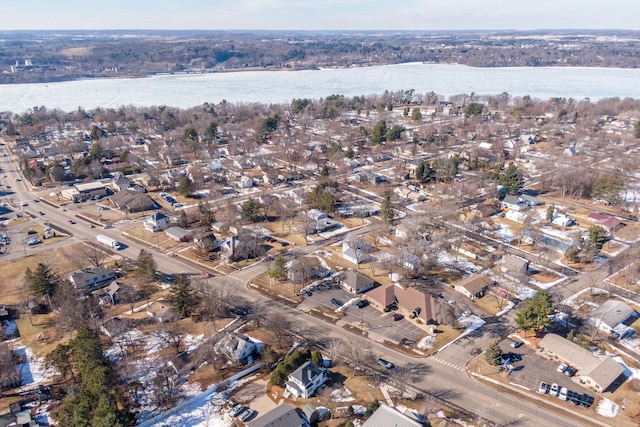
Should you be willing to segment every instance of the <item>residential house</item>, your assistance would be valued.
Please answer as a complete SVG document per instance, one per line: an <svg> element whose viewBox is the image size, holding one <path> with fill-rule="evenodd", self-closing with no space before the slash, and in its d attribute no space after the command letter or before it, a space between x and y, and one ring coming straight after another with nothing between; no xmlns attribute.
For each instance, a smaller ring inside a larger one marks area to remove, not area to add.
<svg viewBox="0 0 640 427"><path fill-rule="evenodd" d="M607 231L612 232L617 230L625 225L621 220L615 217L608 215L596 213L592 213L588 215L588 221L601 226L607 230Z"/></svg>
<svg viewBox="0 0 640 427"><path fill-rule="evenodd" d="M348 245L343 245L343 251L342 255L344 259L352 263L357 265L368 262L370 258L369 254L363 250L352 247Z"/></svg>
<svg viewBox="0 0 640 427"><path fill-rule="evenodd" d="M554 215L551 222L556 225L563 227L568 227L576 225L576 222L571 218L565 215L561 214L557 215Z"/></svg>
<svg viewBox="0 0 640 427"><path fill-rule="evenodd" d="M181 227L177 226L173 226L164 230L165 234L170 238L178 242L184 242L189 241L192 237L192 232Z"/></svg>
<svg viewBox="0 0 640 427"><path fill-rule="evenodd" d="M375 286L376 282L372 279L365 275L353 270L349 269L337 276L337 279L341 286L342 286L349 291L355 294L363 293L371 289Z"/></svg>
<svg viewBox="0 0 640 427"><path fill-rule="evenodd" d="M228 333L223 336L223 338L214 345L214 350L218 353L222 354L234 362L241 363L251 356L251 355L256 349L255 343L245 335L234 333Z"/></svg>
<svg viewBox="0 0 640 427"><path fill-rule="evenodd" d="M240 238L235 235L225 239L221 241L218 241L217 245L220 250L221 256L231 261L235 259L236 252L238 247Z"/></svg>
<svg viewBox="0 0 640 427"><path fill-rule="evenodd" d="M145 218L143 225L145 229L150 232L156 232L161 231L165 229L169 226L170 221L169 217L159 212L155 212L149 217Z"/></svg>
<svg viewBox="0 0 640 427"><path fill-rule="evenodd" d="M217 247L217 239L213 233L208 233L193 239L195 243L197 243L200 248L202 248L208 252L214 251Z"/></svg>
<svg viewBox="0 0 640 427"><path fill-rule="evenodd" d="M611 334L617 338L622 339L632 335L635 331L629 326L640 317L640 314L633 308L622 301L612 299L603 303L591 313L590 320L591 324L606 332Z"/></svg>
<svg viewBox="0 0 640 427"><path fill-rule="evenodd" d="M395 228L395 236L402 239L406 239L408 236L412 231L411 227L410 227L405 223L399 223Z"/></svg>
<svg viewBox="0 0 640 427"><path fill-rule="evenodd" d="M501 207L499 203L495 202L488 202L477 205L474 213L481 218L487 218L501 212Z"/></svg>
<svg viewBox="0 0 640 427"><path fill-rule="evenodd" d="M114 305L118 303L118 294L121 288L119 283L117 281L113 281L105 288L95 291L96 296L97 295L99 303L106 306L109 305Z"/></svg>
<svg viewBox="0 0 640 427"><path fill-rule="evenodd" d="M250 177L246 175L241 175L237 184L237 186L244 189L248 188L252 188L255 184L253 179Z"/></svg>
<svg viewBox="0 0 640 427"><path fill-rule="evenodd" d="M316 390L326 382L328 378L326 369L318 366L311 362L306 362L288 376L288 380L285 384L285 389L290 393L296 397L309 398L313 396Z"/></svg>
<svg viewBox="0 0 640 427"><path fill-rule="evenodd" d="M554 359L567 364L577 369L575 379L583 385L601 393L618 386L626 379L625 374L625 368L609 356L598 356L561 336L553 334L546 334L538 344L538 353L547 358Z"/></svg>
<svg viewBox="0 0 640 427"><path fill-rule="evenodd" d="M524 212L512 210L510 210L506 212L505 217L509 220L520 224L524 224L527 221L531 219L530 215L524 213Z"/></svg>
<svg viewBox="0 0 640 427"><path fill-rule="evenodd" d="M306 215L315 221L320 221L320 220L328 218L327 214L317 209L310 209L310 210L306 212Z"/></svg>
<svg viewBox="0 0 640 427"><path fill-rule="evenodd" d="M544 205L545 204L541 201L535 196L530 195L526 194L522 194L519 198L524 202L531 207Z"/></svg>
<svg viewBox="0 0 640 427"><path fill-rule="evenodd" d="M177 316L166 299L159 299L151 303L147 308L147 316L151 317L155 320L162 323L168 322L176 318Z"/></svg>
<svg viewBox="0 0 640 427"><path fill-rule="evenodd" d="M363 425L363 427L424 427L426 424L419 418L415 415L411 416L401 412L397 409L382 403L374 413L367 419Z"/></svg>
<svg viewBox="0 0 640 427"><path fill-rule="evenodd" d="M285 403L284 403L277 406L273 409L267 412L248 424L249 427L305 427L306 424L297 409Z"/></svg>
<svg viewBox="0 0 640 427"><path fill-rule="evenodd" d="M513 195L506 195L501 203L503 207L508 209L517 211L521 211L529 209L529 205L518 197Z"/></svg>
<svg viewBox="0 0 640 427"><path fill-rule="evenodd" d="M511 255L505 255L503 259L503 263L500 267L500 271L504 274L504 276L512 280L519 282L524 276L528 275L528 271L529 263L526 259Z"/></svg>
<svg viewBox="0 0 640 427"><path fill-rule="evenodd" d="M110 268L102 266L94 268L87 268L80 271L71 273L69 278L71 283L77 288L92 288L103 284L116 278L116 272Z"/></svg>
<svg viewBox="0 0 640 427"><path fill-rule="evenodd" d="M491 255L488 251L482 248L481 245L474 242L468 241L464 241L458 245L454 244L451 245L451 249L471 259L476 260L484 260L488 259Z"/></svg>
<svg viewBox="0 0 640 427"><path fill-rule="evenodd" d="M454 285L454 289L472 300L483 297L488 289L488 287L492 285L494 281L486 275L482 274L477 274L466 278Z"/></svg>
<svg viewBox="0 0 640 427"><path fill-rule="evenodd" d="M118 174L118 176L113 180L112 184L114 188L118 191L130 188L132 186L132 182L126 177Z"/></svg>

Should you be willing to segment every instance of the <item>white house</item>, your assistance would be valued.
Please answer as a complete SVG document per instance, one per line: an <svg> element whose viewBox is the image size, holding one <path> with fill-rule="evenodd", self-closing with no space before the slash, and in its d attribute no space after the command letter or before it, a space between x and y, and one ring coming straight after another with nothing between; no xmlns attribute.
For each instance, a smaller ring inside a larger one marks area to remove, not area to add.
<svg viewBox="0 0 640 427"><path fill-rule="evenodd" d="M116 278L116 274L114 270L106 267L101 266L93 269L88 268L81 271L71 273L70 278L70 282L77 288L91 288L107 282Z"/></svg>
<svg viewBox="0 0 640 427"><path fill-rule="evenodd" d="M161 231L165 229L169 226L169 217L159 212L155 212L149 217L145 219L143 225L145 229L150 232L156 232Z"/></svg>
<svg viewBox="0 0 640 427"><path fill-rule="evenodd" d="M288 376L288 380L285 384L285 389L293 395L297 397L308 398L312 397L317 389L327 381L327 369L318 366L311 362L306 362Z"/></svg>
<svg viewBox="0 0 640 427"><path fill-rule="evenodd" d="M589 320L591 324L606 332L611 334L615 337L621 339L632 335L635 331L629 326L640 317L640 314L631 307L622 301L611 299L602 304L592 312Z"/></svg>
<svg viewBox="0 0 640 427"><path fill-rule="evenodd" d="M241 334L230 333L225 335L222 339L215 344L214 349L217 352L224 355L229 359L239 363L247 359L256 349L255 343L246 336Z"/></svg>

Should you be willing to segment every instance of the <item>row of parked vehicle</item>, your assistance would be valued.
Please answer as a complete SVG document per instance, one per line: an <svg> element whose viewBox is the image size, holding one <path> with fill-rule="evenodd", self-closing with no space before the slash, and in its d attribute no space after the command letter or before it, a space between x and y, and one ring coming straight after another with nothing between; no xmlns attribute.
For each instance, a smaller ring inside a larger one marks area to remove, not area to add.
<svg viewBox="0 0 640 427"><path fill-rule="evenodd" d="M161 191L160 196L163 198L174 207L181 207L185 205L181 203L177 201L177 200L167 193Z"/></svg>
<svg viewBox="0 0 640 427"><path fill-rule="evenodd" d="M543 381L538 388L538 393L543 394L549 394L550 396L557 397L561 400L570 402L575 405L589 408L594 402L594 397L586 393L583 394L569 390L565 387L560 387L556 382L550 385Z"/></svg>
<svg viewBox="0 0 640 427"><path fill-rule="evenodd" d="M239 419L244 422L248 420L254 416L257 412L254 410L248 407L246 407L240 404L236 404L232 409L231 414L233 417L237 417Z"/></svg>

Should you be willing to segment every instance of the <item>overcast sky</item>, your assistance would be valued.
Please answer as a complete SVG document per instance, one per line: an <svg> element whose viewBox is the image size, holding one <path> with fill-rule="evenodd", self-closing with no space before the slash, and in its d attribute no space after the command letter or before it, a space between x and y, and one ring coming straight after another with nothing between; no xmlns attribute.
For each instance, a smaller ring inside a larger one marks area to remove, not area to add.
<svg viewBox="0 0 640 427"><path fill-rule="evenodd" d="M0 5L0 30L33 29L208 29L215 30L238 29L327 30L435 30L502 29L528 30L535 29L640 29L640 1L634 0L368 0L97 0L1 0Z"/></svg>

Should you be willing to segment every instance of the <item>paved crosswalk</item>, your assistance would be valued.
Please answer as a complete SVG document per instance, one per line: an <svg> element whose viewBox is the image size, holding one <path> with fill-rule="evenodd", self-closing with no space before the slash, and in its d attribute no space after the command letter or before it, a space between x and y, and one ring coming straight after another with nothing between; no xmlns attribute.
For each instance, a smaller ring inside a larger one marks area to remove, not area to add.
<svg viewBox="0 0 640 427"><path fill-rule="evenodd" d="M456 370L460 371L464 371L464 368L456 365L448 361L441 359L437 357L431 357L431 359L439 363Z"/></svg>

